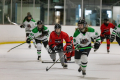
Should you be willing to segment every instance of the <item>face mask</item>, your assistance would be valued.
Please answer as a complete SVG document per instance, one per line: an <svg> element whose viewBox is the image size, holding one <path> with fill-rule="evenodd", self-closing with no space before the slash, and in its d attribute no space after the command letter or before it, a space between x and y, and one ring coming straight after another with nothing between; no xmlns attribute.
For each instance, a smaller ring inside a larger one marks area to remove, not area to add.
<svg viewBox="0 0 120 80"><path fill-rule="evenodd" d="M60 32L56 32L56 29L55 32L58 36L61 32L60 30Z"/></svg>
<svg viewBox="0 0 120 80"><path fill-rule="evenodd" d="M31 19L27 19L28 23Z"/></svg>
<svg viewBox="0 0 120 80"><path fill-rule="evenodd" d="M85 27L84 27L81 29L79 28L80 31L83 32L85 31Z"/></svg>
<svg viewBox="0 0 120 80"><path fill-rule="evenodd" d="M43 24L41 28L40 29L37 25L38 31L42 31L43 29Z"/></svg>
<svg viewBox="0 0 120 80"><path fill-rule="evenodd" d="M103 23L107 26L110 24L108 23Z"/></svg>
<svg viewBox="0 0 120 80"><path fill-rule="evenodd" d="M61 34L59 33L61 32L56 32L57 35Z"/></svg>
<svg viewBox="0 0 120 80"><path fill-rule="evenodd" d="M42 28L38 28L39 33L41 30L42 32Z"/></svg>

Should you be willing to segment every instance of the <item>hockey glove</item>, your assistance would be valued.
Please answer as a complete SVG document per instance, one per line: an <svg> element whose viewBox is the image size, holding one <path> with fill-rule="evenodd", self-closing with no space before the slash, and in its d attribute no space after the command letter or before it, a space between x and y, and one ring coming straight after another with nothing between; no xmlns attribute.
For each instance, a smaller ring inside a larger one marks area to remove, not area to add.
<svg viewBox="0 0 120 80"><path fill-rule="evenodd" d="M24 28L24 25L20 25L20 28Z"/></svg>
<svg viewBox="0 0 120 80"><path fill-rule="evenodd" d="M85 51L82 49L78 49L80 48L80 44L77 44L75 48L77 51Z"/></svg>
<svg viewBox="0 0 120 80"><path fill-rule="evenodd" d="M48 35L48 31L44 31L43 30L42 35L38 36L41 38Z"/></svg>
<svg viewBox="0 0 120 80"><path fill-rule="evenodd" d="M26 43L28 43L32 40L30 38L27 38Z"/></svg>
<svg viewBox="0 0 120 80"><path fill-rule="evenodd" d="M42 34L43 35L45 36L48 35L48 31L43 31Z"/></svg>
<svg viewBox="0 0 120 80"><path fill-rule="evenodd" d="M80 48L80 44L77 44L75 48L76 49L78 50Z"/></svg>
<svg viewBox="0 0 120 80"><path fill-rule="evenodd" d="M51 54L52 54L52 50L50 49L48 49L48 53Z"/></svg>
<svg viewBox="0 0 120 80"><path fill-rule="evenodd" d="M100 42L96 41L94 45L94 49L98 49L100 45Z"/></svg>
<svg viewBox="0 0 120 80"><path fill-rule="evenodd" d="M45 35L41 35L39 37L41 38Z"/></svg>
<svg viewBox="0 0 120 80"><path fill-rule="evenodd" d="M71 47L70 45L66 47L67 54L68 53L72 51L72 45Z"/></svg>
<svg viewBox="0 0 120 80"><path fill-rule="evenodd" d="M56 46L54 46L53 50L57 51L58 49L58 47Z"/></svg>
<svg viewBox="0 0 120 80"><path fill-rule="evenodd" d="M115 38L115 35L111 35L110 42L113 42Z"/></svg>

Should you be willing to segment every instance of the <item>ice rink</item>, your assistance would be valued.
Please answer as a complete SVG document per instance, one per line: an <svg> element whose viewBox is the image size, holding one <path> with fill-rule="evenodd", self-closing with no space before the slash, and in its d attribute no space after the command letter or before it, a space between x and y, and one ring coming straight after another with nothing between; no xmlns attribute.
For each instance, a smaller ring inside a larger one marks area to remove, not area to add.
<svg viewBox="0 0 120 80"><path fill-rule="evenodd" d="M47 73L46 71L46 67L52 65L52 63L42 63L38 61L37 60L37 52L33 45L31 49L28 49L28 44L25 44L17 48L12 50L9 52L7 52L9 49L19 44L3 44L5 45L0 45L0 80L120 80L120 46L117 45L119 44L111 44L110 52L108 55L106 49L106 44L102 44L97 52L94 52L93 49L92 49L88 58L87 74L83 79L82 73L79 73L78 70L78 65L74 63L68 63L68 69L63 69L60 63L55 64ZM47 52L43 47L42 50L42 60L51 60ZM74 61L74 58L71 59ZM57 58L58 60L58 55Z"/></svg>

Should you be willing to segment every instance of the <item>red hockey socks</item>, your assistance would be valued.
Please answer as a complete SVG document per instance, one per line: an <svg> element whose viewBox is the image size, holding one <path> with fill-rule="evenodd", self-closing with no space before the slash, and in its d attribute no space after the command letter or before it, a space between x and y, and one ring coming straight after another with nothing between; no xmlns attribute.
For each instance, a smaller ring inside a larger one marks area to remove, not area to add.
<svg viewBox="0 0 120 80"><path fill-rule="evenodd" d="M105 40L107 41L107 50L111 49L110 48L110 39Z"/></svg>

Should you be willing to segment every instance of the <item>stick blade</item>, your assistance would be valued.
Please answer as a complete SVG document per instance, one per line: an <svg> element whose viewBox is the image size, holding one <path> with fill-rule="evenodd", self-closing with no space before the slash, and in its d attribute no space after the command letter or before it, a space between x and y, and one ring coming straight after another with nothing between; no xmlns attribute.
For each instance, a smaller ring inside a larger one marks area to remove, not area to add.
<svg viewBox="0 0 120 80"><path fill-rule="evenodd" d="M10 52L10 50L6 51L9 52Z"/></svg>
<svg viewBox="0 0 120 80"><path fill-rule="evenodd" d="M10 23L11 23L14 25L19 25L13 22L11 22L10 18L7 16L6 17Z"/></svg>
<svg viewBox="0 0 120 80"><path fill-rule="evenodd" d="M47 72L49 70L47 66L46 69Z"/></svg>

